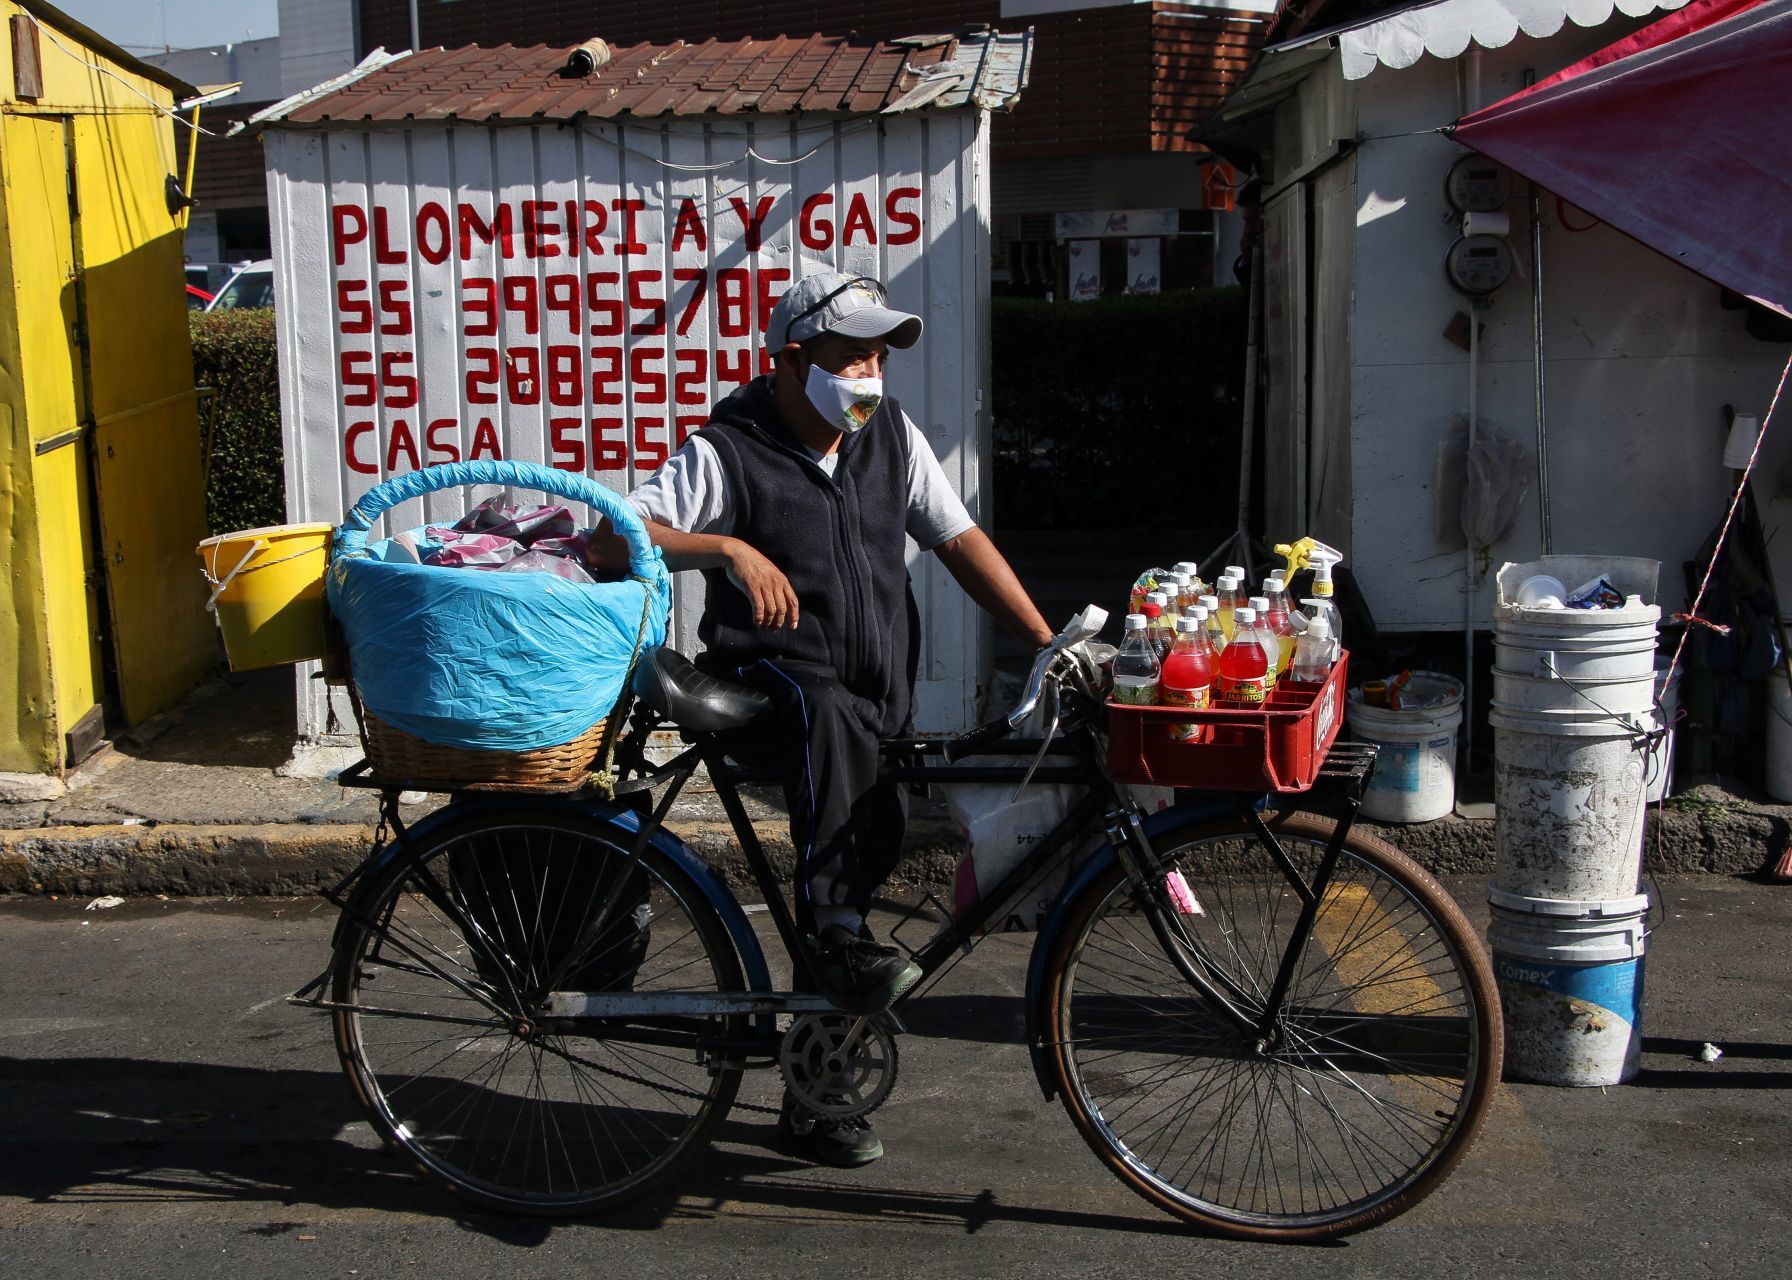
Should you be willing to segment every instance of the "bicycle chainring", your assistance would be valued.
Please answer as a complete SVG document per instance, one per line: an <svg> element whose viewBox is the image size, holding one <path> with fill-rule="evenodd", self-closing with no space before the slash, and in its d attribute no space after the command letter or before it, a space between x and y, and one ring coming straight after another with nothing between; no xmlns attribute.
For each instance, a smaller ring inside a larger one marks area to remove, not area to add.
<svg viewBox="0 0 1792 1280"><path fill-rule="evenodd" d="M838 1120L865 1116L885 1101L897 1081L898 1053L894 1037L881 1019L829 1012L797 1016L782 1038L778 1064L787 1088L797 1103L819 1117Z"/></svg>

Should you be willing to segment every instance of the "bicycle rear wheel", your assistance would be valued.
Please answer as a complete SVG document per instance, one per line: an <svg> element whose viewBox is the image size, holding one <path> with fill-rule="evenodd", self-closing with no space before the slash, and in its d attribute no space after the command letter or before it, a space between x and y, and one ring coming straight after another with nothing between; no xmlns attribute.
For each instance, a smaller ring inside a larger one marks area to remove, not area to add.
<svg viewBox="0 0 1792 1280"><path fill-rule="evenodd" d="M658 1045L608 1038L540 1016L548 991L737 991L745 987L738 958L722 921L681 868L651 847L632 863L607 826L583 815L544 807L472 815L449 824L360 888L345 911L333 961L334 1028L341 1063L377 1132L427 1177L473 1203L499 1211L560 1216L607 1210L653 1189L707 1139L733 1102L741 1071L696 1045L699 1035L744 1035L743 1018L717 1015L689 1021L688 1043Z"/></svg>
<svg viewBox="0 0 1792 1280"><path fill-rule="evenodd" d="M1267 1044L1227 1020L1187 981L1154 932L1124 872L1117 867L1076 899L1051 959L1043 995L1050 1064L1065 1107L1097 1155L1126 1183L1171 1214L1235 1237L1291 1241L1322 1239L1360 1230L1405 1211L1437 1186L1464 1155L1485 1116L1500 1074L1503 1042L1497 998L1485 954L1459 908L1429 875L1384 841L1352 832L1344 845ZM1186 960L1255 1019L1263 1013L1301 911L1301 899L1247 827L1237 821L1183 829L1158 839L1158 855L1184 875L1200 913L1177 910ZM1270 825L1309 885L1335 824L1309 815L1290 815Z"/></svg>

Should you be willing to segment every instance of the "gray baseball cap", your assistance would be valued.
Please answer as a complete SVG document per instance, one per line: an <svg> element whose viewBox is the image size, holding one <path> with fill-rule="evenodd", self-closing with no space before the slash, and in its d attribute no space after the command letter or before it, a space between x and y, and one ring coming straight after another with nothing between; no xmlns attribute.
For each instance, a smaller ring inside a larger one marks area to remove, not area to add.
<svg viewBox="0 0 1792 1280"><path fill-rule="evenodd" d="M884 338L892 348L907 349L920 339L924 325L918 316L889 308L883 284L869 277L823 272L805 276L784 293L774 308L766 332L766 344L775 351L792 342L803 342L825 332L860 338Z"/></svg>

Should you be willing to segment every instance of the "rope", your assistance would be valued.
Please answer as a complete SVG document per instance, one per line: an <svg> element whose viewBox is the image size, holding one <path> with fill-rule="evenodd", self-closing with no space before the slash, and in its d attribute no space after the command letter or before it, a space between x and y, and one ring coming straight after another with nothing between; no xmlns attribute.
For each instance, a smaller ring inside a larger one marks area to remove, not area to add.
<svg viewBox="0 0 1792 1280"><path fill-rule="evenodd" d="M643 585L643 608L630 660L625 673L621 693L609 716L610 722L606 727L598 769L590 775L587 786L605 799L614 799L617 777L614 767L616 745L620 734L618 726L625 722L633 699L632 688L633 679L644 644L646 630L656 586L652 580L638 575L631 575L631 579Z"/></svg>
<svg viewBox="0 0 1792 1280"><path fill-rule="evenodd" d="M1792 372L1792 354L1785 365L1746 464L1738 481L1729 507L1715 543L1712 554L1692 603L1687 612L1690 621L1701 621L1699 611L1756 463L1762 446ZM1689 625L1683 631L1676 645L1665 683L1671 682L1679 666L1684 649L1692 631Z"/></svg>

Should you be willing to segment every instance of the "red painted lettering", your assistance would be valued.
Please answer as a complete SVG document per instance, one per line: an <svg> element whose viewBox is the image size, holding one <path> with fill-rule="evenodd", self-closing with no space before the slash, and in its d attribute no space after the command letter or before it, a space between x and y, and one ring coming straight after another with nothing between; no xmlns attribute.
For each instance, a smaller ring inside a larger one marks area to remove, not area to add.
<svg viewBox="0 0 1792 1280"><path fill-rule="evenodd" d="M833 245L834 225L830 219L820 216L820 211L834 204L834 196L826 191L811 196L805 200L801 208L799 220L799 236L802 244L810 249L825 250Z"/></svg>
<svg viewBox="0 0 1792 1280"><path fill-rule="evenodd" d="M339 328L343 334L366 334L371 332L373 327L373 308L365 296L368 286L365 280L338 280L336 287L336 305L340 317Z"/></svg>
<svg viewBox="0 0 1792 1280"><path fill-rule="evenodd" d="M583 419L576 417L557 417L549 419L549 428L551 463L555 468L582 474L586 471L586 448L583 429Z"/></svg>
<svg viewBox="0 0 1792 1280"><path fill-rule="evenodd" d="M601 238L607 225L608 215L603 205L596 201L586 201L583 206L585 215L583 231L584 249L591 255L601 255L605 252Z"/></svg>
<svg viewBox="0 0 1792 1280"><path fill-rule="evenodd" d="M661 347L641 347L633 347L630 352L630 375L634 399L637 404L659 405L667 402L667 377L663 368L647 368L648 363L653 362L663 366L666 351Z"/></svg>
<svg viewBox="0 0 1792 1280"><path fill-rule="evenodd" d="M383 319L378 331L384 336L406 336L413 332L412 308L406 296L410 282L405 279L381 281L377 287Z"/></svg>
<svg viewBox="0 0 1792 1280"><path fill-rule="evenodd" d="M539 404L541 399L540 378L540 355L538 349L531 347L511 348L505 352L506 394L510 404L526 406Z"/></svg>
<svg viewBox="0 0 1792 1280"><path fill-rule="evenodd" d="M842 230L842 245L849 246L853 245L855 230L860 233L865 243L872 245L877 244L877 237L867 199L863 192L855 192L852 196Z"/></svg>
<svg viewBox="0 0 1792 1280"><path fill-rule="evenodd" d="M725 337L743 337L749 334L751 307L750 297L751 283L750 273L744 268L724 268L716 273L717 325L719 334Z"/></svg>
<svg viewBox="0 0 1792 1280"><path fill-rule="evenodd" d="M476 426L468 460L478 460L484 457L502 459L503 454L496 429L490 418L482 418Z"/></svg>
<svg viewBox="0 0 1792 1280"><path fill-rule="evenodd" d="M332 238L336 266L343 266L346 261L346 250L349 245L365 241L368 228L367 218L364 210L358 205L345 204L332 207Z"/></svg>
<svg viewBox="0 0 1792 1280"><path fill-rule="evenodd" d="M345 406L361 407L375 405L377 398L377 381L371 371L362 371L361 366L371 366L373 362L373 353L369 351L346 350L340 353L339 362L340 381L344 392L343 401Z"/></svg>
<svg viewBox="0 0 1792 1280"><path fill-rule="evenodd" d="M452 438L458 431L458 422L450 417L431 421L426 430L425 437L431 465L461 461L461 455L457 441ZM446 439L440 438L445 434L450 438Z"/></svg>
<svg viewBox="0 0 1792 1280"><path fill-rule="evenodd" d="M549 404L560 407L581 406L583 402L583 352L580 347L568 345L550 345L547 349L547 388Z"/></svg>
<svg viewBox="0 0 1792 1280"><path fill-rule="evenodd" d="M383 265L398 265L407 261L408 253L401 247L394 247L391 242L389 227L389 209L376 206L373 211L374 254L376 262Z"/></svg>
<svg viewBox="0 0 1792 1280"><path fill-rule="evenodd" d="M422 465L413 435L405 420L395 420L391 427L385 461L386 469L389 474L397 471L401 451L409 464L408 470L420 470Z"/></svg>
<svg viewBox="0 0 1792 1280"><path fill-rule="evenodd" d="M600 405L620 405L625 401L620 388L623 381L623 356L621 347L599 347L590 351L592 403Z"/></svg>
<svg viewBox="0 0 1792 1280"><path fill-rule="evenodd" d="M775 198L769 194L760 198L753 210L749 212L746 202L739 197L730 197L730 204L743 224L745 249L750 252L756 252L761 246L763 225L775 202Z"/></svg>
<svg viewBox="0 0 1792 1280"><path fill-rule="evenodd" d="M902 202L909 201L918 202L923 194L920 187L893 187L886 196L885 209L887 222L894 229L887 232L885 242L887 246L907 245L920 239L921 232L921 220L918 214L912 210L900 207Z"/></svg>
<svg viewBox="0 0 1792 1280"><path fill-rule="evenodd" d="M415 375L397 372L401 366L408 368L414 366L414 354L407 350L382 352L380 360L380 378L387 390L382 403L388 408L406 409L417 405L419 397L419 386Z"/></svg>
<svg viewBox="0 0 1792 1280"><path fill-rule="evenodd" d="M592 469L600 472L624 470L627 463L627 452L622 419L605 417L592 419L593 435L593 452Z"/></svg>
<svg viewBox="0 0 1792 1280"><path fill-rule="evenodd" d="M619 295L620 274L616 272L590 272L586 278L586 310L591 319L589 330L592 335L608 337L620 337L623 329L623 309Z"/></svg>
<svg viewBox="0 0 1792 1280"><path fill-rule="evenodd" d="M658 284L663 278L662 272L656 271L634 271L629 274L627 286L630 311L647 313L647 320L637 320L630 328L630 333L637 336L653 336L663 334L666 328L666 305L664 299L647 293L648 286Z"/></svg>
<svg viewBox="0 0 1792 1280"><path fill-rule="evenodd" d="M579 278L575 275L550 275L544 279L545 311L562 315L565 321L565 333L577 337L582 335L583 315L583 294Z"/></svg>
<svg viewBox="0 0 1792 1280"><path fill-rule="evenodd" d="M561 235L561 227L557 219L558 210L554 202L542 201L524 201L523 206L523 216L525 253L529 258L558 257L561 253L560 245L551 238Z"/></svg>
<svg viewBox="0 0 1792 1280"><path fill-rule="evenodd" d="M643 254L647 252L647 244L638 240L636 217L646 207L645 200L617 198L609 202L612 209L623 214L623 238L622 251L627 254Z"/></svg>
<svg viewBox="0 0 1792 1280"><path fill-rule="evenodd" d="M379 469L377 463L363 459L357 448L357 442L364 436L374 434L374 424L370 421L358 421L349 426L344 435L344 456L345 464L350 470L360 474L378 474Z"/></svg>
<svg viewBox="0 0 1792 1280"><path fill-rule="evenodd" d="M709 274L707 268L677 268L673 273L675 283L694 282L694 287L679 316L676 332L680 337L686 335L695 316L701 307L706 291Z"/></svg>
<svg viewBox="0 0 1792 1280"><path fill-rule="evenodd" d="M682 448L691 433L702 428L706 424L707 418L702 415L680 415L675 420L675 448Z"/></svg>
<svg viewBox="0 0 1792 1280"><path fill-rule="evenodd" d="M508 259L513 256L513 235L511 207L505 204L498 204L491 222L485 222L476 206L462 202L457 208L460 257L464 262L472 258L472 240L476 237L487 246L496 243L503 258Z"/></svg>
<svg viewBox="0 0 1792 1280"><path fill-rule="evenodd" d="M489 277L468 277L463 279L461 291L461 307L463 315L463 335L468 336L494 336L497 332L497 282Z"/></svg>
<svg viewBox="0 0 1792 1280"><path fill-rule="evenodd" d="M674 379L676 403L683 405L702 405L708 403L708 352L703 348L676 349L674 356L678 370Z"/></svg>
<svg viewBox="0 0 1792 1280"><path fill-rule="evenodd" d="M697 250L706 252L708 245L708 236L694 198L686 197L681 204L676 220L670 246L673 252L677 252L687 238L692 240Z"/></svg>
<svg viewBox="0 0 1792 1280"><path fill-rule="evenodd" d="M757 332L762 334L768 329L771 312L789 283L791 273L787 268L763 268L757 274Z"/></svg>
<svg viewBox="0 0 1792 1280"><path fill-rule="evenodd" d="M474 347L466 350L465 357L466 369L464 381L466 402L473 404L495 404L498 400L496 389L498 381L498 353L496 349L485 347Z"/></svg>
<svg viewBox="0 0 1792 1280"><path fill-rule="evenodd" d="M501 284L504 311L522 319L524 332L531 335L538 334L540 327L540 311L537 278L530 276L505 277Z"/></svg>
<svg viewBox="0 0 1792 1280"><path fill-rule="evenodd" d="M734 350L720 350L716 352L716 378L719 383L743 384L749 381L753 375L754 363L751 350L745 347Z"/></svg>
<svg viewBox="0 0 1792 1280"><path fill-rule="evenodd" d="M447 261L452 249L452 234L449 217L445 208L438 202L430 201L420 206L417 216L416 239L418 250L425 261L435 266Z"/></svg>
<svg viewBox="0 0 1792 1280"><path fill-rule="evenodd" d="M669 453L665 439L665 419L657 417L638 417L635 421L634 441L635 447L634 463L637 470L651 471L665 462Z"/></svg>

